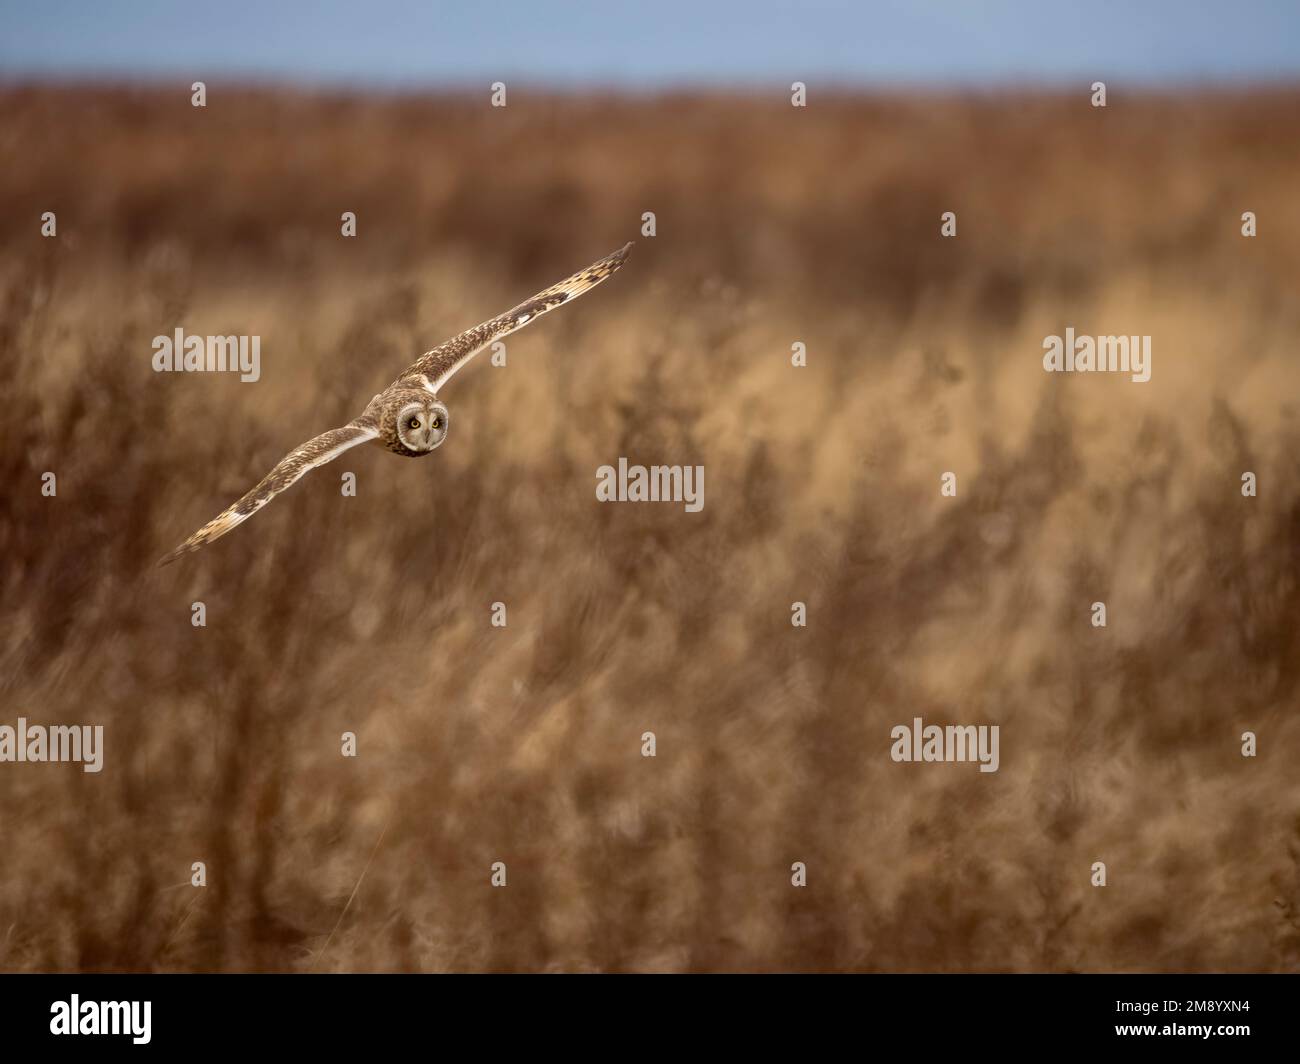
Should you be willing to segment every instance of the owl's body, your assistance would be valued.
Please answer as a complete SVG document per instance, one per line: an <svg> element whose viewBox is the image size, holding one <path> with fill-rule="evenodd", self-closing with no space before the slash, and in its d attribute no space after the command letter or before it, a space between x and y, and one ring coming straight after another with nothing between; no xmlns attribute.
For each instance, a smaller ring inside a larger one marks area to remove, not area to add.
<svg viewBox="0 0 1300 1064"><path fill-rule="evenodd" d="M453 338L426 353L369 403L361 415L346 425L321 434L292 451L253 489L158 562L162 566L215 540L248 518L313 468L325 464L352 447L369 441L403 457L423 457L438 447L446 437L449 411L437 396L441 387L482 348L602 282L620 268L631 249L631 243L507 312Z"/></svg>

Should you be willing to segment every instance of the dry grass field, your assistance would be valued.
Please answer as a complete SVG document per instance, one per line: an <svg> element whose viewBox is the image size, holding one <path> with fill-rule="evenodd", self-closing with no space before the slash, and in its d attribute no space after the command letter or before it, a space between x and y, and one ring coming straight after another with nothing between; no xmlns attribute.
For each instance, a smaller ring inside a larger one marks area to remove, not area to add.
<svg viewBox="0 0 1300 1064"><path fill-rule="evenodd" d="M1125 97L1093 110L1084 95L817 96L800 111L785 96L549 96L515 88L505 110L480 99L211 90L207 109L191 108L188 87L9 87L0 92L0 463L0 723L103 723L105 768L0 763L0 971L1294 971L1300 968L1300 92ZM444 390L453 420L446 445L417 463L366 446L313 473L230 536L164 570L153 563L309 437L346 421L420 353L632 239L632 259L609 283L508 340L505 369L480 356ZM1152 336L1153 379L1044 373L1042 340L1065 329ZM1001 726L1001 768L893 763L889 730L913 719ZM175 330L261 336L261 379L152 372L151 338ZM596 468L618 461L705 465L705 509L597 502ZM493 861L507 863L508 887L488 885ZM41 212L57 213L58 237L40 236ZM1259 236L1239 234L1244 210L1257 212ZM940 497L943 472L958 474L958 497ZM340 756L343 732L357 733L359 757ZM946 210L959 216L955 240L938 234ZM489 625L495 601L508 604L508 628ZM807 863L808 887L791 887L792 862ZM339 235L345 210L358 213L358 236ZM1258 475L1258 498L1241 496L1242 472ZM790 625L792 602L807 603L808 627ZM1108 627L1091 626L1092 602L1107 603ZM208 886L190 886L192 862L206 862ZM1092 862L1106 862L1108 886L1090 886Z"/></svg>

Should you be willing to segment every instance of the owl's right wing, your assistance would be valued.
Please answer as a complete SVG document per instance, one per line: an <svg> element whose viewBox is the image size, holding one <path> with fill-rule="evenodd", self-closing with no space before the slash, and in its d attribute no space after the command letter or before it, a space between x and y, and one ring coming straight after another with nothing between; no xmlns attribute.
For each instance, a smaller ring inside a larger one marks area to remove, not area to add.
<svg viewBox="0 0 1300 1064"><path fill-rule="evenodd" d="M489 344L521 328L542 315L591 289L613 275L625 262L633 245L630 241L620 249L593 263L562 281L540 292L507 312L449 339L424 355L401 375L398 380L426 386L435 393L471 358Z"/></svg>
<svg viewBox="0 0 1300 1064"><path fill-rule="evenodd" d="M225 534L254 514L279 494L291 486L310 470L328 462L350 448L375 439L379 436L378 426L370 417L363 416L343 427L328 431L299 446L280 461L262 481L219 515L197 531L182 544L159 560L158 566L167 565L186 553L195 551Z"/></svg>

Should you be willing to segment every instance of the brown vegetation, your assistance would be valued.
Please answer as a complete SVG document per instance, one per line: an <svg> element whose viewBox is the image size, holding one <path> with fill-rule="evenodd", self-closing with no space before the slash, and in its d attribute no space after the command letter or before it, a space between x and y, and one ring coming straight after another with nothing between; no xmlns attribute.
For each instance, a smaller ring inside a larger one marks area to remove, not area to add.
<svg viewBox="0 0 1300 1064"><path fill-rule="evenodd" d="M175 89L9 89L0 94L0 374L5 381L0 534L0 722L104 723L106 769L0 764L0 968L7 970L1295 970L1300 963L1300 470L1297 444L1300 110L1296 94L1124 99L1095 111L1080 97L843 97L795 111L785 99L512 97L504 111L481 100L211 92L206 111ZM473 363L444 392L453 417L447 445L418 463L363 447L310 476L226 539L162 572L152 563L254 482L296 443L352 417L417 354L636 236L645 210L659 223L612 282L508 340L508 368ZM1044 374L1041 340L1064 330L1153 335L1153 381ZM889 729L912 720L1001 724L1001 771L890 761ZM150 339L175 329L262 336L262 381L152 372ZM595 469L618 459L706 465L706 508L597 503ZM1258 212L1259 237L1239 235L1241 211ZM509 628L488 626L493 601L508 603ZM338 235L343 210L358 212L358 238ZM958 212L958 238L938 236L944 210ZM191 862L207 862L209 887L189 886ZM945 470L959 474L958 499L938 494ZM1242 731L1259 734L1259 757L1240 756ZM509 866L507 889L487 885L495 860ZM58 212L58 238L38 235L45 210ZM808 863L809 887L789 886L794 860ZM808 603L808 628L789 625L794 600ZM358 498L340 496L342 471L358 474ZM809 367L790 368L792 342L807 344ZM43 471L58 473L58 498L40 496ZM1095 600L1108 603L1108 628L1088 623ZM1259 475L1259 497L1241 497L1244 470ZM1096 860L1107 862L1110 886L1088 885ZM657 733L658 758L639 756L644 731ZM207 603L207 628L190 626L193 601ZM339 756L350 729L361 756Z"/></svg>

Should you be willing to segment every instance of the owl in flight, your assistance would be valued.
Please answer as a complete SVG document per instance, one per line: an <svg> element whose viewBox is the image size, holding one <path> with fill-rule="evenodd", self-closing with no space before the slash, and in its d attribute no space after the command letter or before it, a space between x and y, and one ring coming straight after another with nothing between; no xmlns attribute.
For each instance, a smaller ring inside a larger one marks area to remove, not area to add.
<svg viewBox="0 0 1300 1064"><path fill-rule="evenodd" d="M544 290L509 311L448 340L422 356L382 392L374 396L361 415L343 427L329 430L294 449L255 487L159 561L160 567L221 537L261 509L310 470L328 462L356 445L371 442L402 456L415 458L429 454L446 439L449 411L437 396L444 384L481 349L603 282L623 265L633 245L629 243L564 280Z"/></svg>

